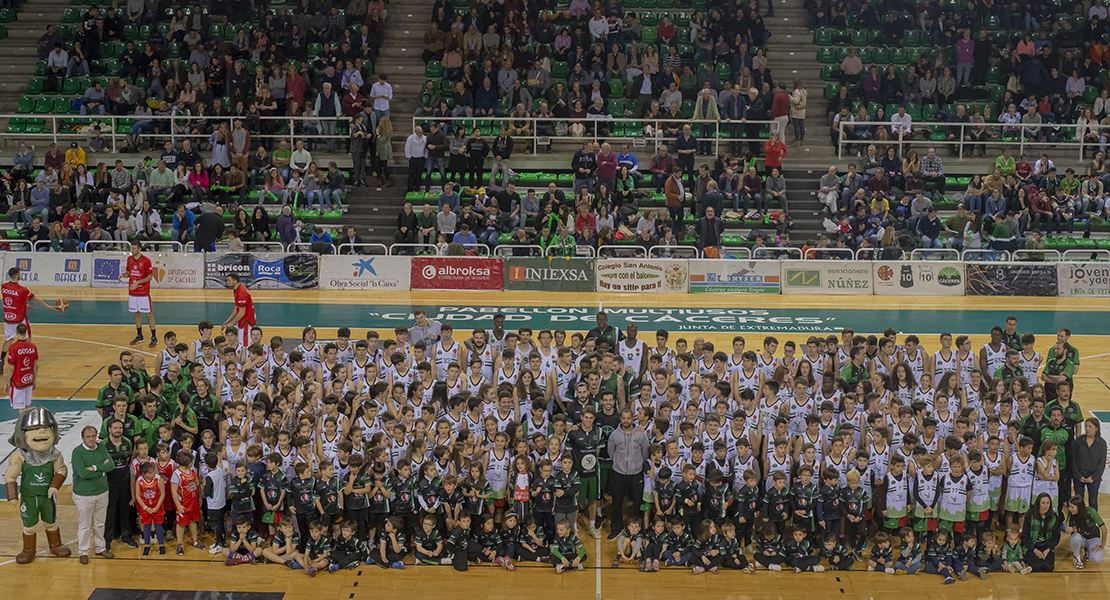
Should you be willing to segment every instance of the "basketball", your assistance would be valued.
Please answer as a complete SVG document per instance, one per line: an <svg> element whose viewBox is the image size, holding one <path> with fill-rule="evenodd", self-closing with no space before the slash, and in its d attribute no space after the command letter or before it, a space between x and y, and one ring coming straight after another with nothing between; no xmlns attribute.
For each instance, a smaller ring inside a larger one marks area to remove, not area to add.
<svg viewBox="0 0 1110 600"><path fill-rule="evenodd" d="M58 299L55 304L55 307L58 311L63 312L68 311L69 302L63 299Z"/></svg>

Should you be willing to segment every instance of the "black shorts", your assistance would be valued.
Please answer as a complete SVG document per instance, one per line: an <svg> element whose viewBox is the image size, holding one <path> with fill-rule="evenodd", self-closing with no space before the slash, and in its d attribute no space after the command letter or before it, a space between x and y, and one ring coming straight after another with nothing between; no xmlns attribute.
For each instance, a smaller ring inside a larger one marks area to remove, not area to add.
<svg viewBox="0 0 1110 600"><path fill-rule="evenodd" d="M343 515L338 513L336 514L331 514L325 513L320 515L319 519L321 523L326 530L335 525L340 524L343 520Z"/></svg>

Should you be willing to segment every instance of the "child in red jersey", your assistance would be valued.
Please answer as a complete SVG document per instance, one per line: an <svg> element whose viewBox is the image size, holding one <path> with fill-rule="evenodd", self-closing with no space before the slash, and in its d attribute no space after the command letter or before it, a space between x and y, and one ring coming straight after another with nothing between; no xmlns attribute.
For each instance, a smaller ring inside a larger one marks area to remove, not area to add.
<svg viewBox="0 0 1110 600"><path fill-rule="evenodd" d="M136 505L143 531L143 539L144 543L143 556L150 556L150 540L152 525L159 543L159 556L165 556L164 533L163 523L165 494L162 480L154 463L144 461L139 468L139 475L135 482L136 496Z"/></svg>
<svg viewBox="0 0 1110 600"><path fill-rule="evenodd" d="M181 450L177 456L177 467L171 478L171 492L177 510L176 529L176 535L178 543L176 552L179 556L184 554L183 545L185 529L187 526L194 542L193 547L199 550L207 550L199 538L197 522L201 520L199 475L192 467L194 462L192 454L185 450Z"/></svg>

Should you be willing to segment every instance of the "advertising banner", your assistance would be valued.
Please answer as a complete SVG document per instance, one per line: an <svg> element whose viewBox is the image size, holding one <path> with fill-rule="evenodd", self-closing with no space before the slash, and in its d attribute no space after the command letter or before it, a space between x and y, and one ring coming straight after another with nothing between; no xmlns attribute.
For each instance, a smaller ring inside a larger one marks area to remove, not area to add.
<svg viewBox="0 0 1110 600"><path fill-rule="evenodd" d="M596 276L596 291L601 292L642 293L684 293L688 292L689 274L689 259L608 259L599 261L595 264Z"/></svg>
<svg viewBox="0 0 1110 600"><path fill-rule="evenodd" d="M90 283L93 258L91 254L77 253L17 252L7 252L4 257L5 271L17 266L21 271L21 284L25 286L43 285L54 286L88 287Z"/></svg>
<svg viewBox="0 0 1110 600"><path fill-rule="evenodd" d="M250 289L313 289L318 286L319 278L318 255L309 253L206 253L205 258L205 287L211 289L226 289L226 276L232 273L239 274L240 282Z"/></svg>
<svg viewBox="0 0 1110 600"><path fill-rule="evenodd" d="M503 264L501 259L492 258L434 257L413 257L411 268L411 290L500 290L503 284Z"/></svg>
<svg viewBox="0 0 1110 600"><path fill-rule="evenodd" d="M1058 262L1057 266L1058 274L1058 294L1062 297L1110 297L1110 264L1104 263L1086 263Z"/></svg>
<svg viewBox="0 0 1110 600"><path fill-rule="evenodd" d="M976 263L967 263L966 296L1056 296L1058 292L1058 279L1057 266L1053 264Z"/></svg>
<svg viewBox="0 0 1110 600"><path fill-rule="evenodd" d="M321 255L320 260L320 289L378 290L388 290L405 291L409 290L412 258L408 256Z"/></svg>
<svg viewBox="0 0 1110 600"><path fill-rule="evenodd" d="M783 294L825 294L848 295L873 295L873 268L871 262L823 261L806 260L781 261L781 289Z"/></svg>
<svg viewBox="0 0 1110 600"><path fill-rule="evenodd" d="M731 260L693 259L689 261L689 293L733 293L778 294L780 290L780 270L777 261L753 261Z"/></svg>
<svg viewBox="0 0 1110 600"><path fill-rule="evenodd" d="M595 275L594 258L573 258L551 257L549 258L506 258L504 262L504 276L503 289L507 291L519 290L585 292L594 292Z"/></svg>
<svg viewBox="0 0 1110 600"><path fill-rule="evenodd" d="M151 288L202 288L204 283L204 262L202 254L179 252L148 252L144 254L151 260L154 278L151 282ZM121 251L92 252L92 287L127 288L129 280L127 269L127 258L131 254Z"/></svg>
<svg viewBox="0 0 1110 600"><path fill-rule="evenodd" d="M942 296L960 296L964 294L965 272L965 263L959 262L925 261L877 261L873 263L874 273L874 294L879 295L919 295Z"/></svg>

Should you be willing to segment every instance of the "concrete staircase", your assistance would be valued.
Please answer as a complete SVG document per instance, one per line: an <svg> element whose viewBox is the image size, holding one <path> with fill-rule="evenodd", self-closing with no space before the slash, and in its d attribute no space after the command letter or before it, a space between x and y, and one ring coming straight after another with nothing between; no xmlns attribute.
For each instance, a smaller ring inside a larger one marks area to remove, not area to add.
<svg viewBox="0 0 1110 600"><path fill-rule="evenodd" d="M29 78L33 76L38 58L36 42L45 32L47 24L57 24L61 22L63 11L69 4L68 0L35 0L31 2L25 2L15 21L7 26L9 36L0 42L0 54L3 58L0 62L0 113L14 113L18 98L24 94Z"/></svg>

